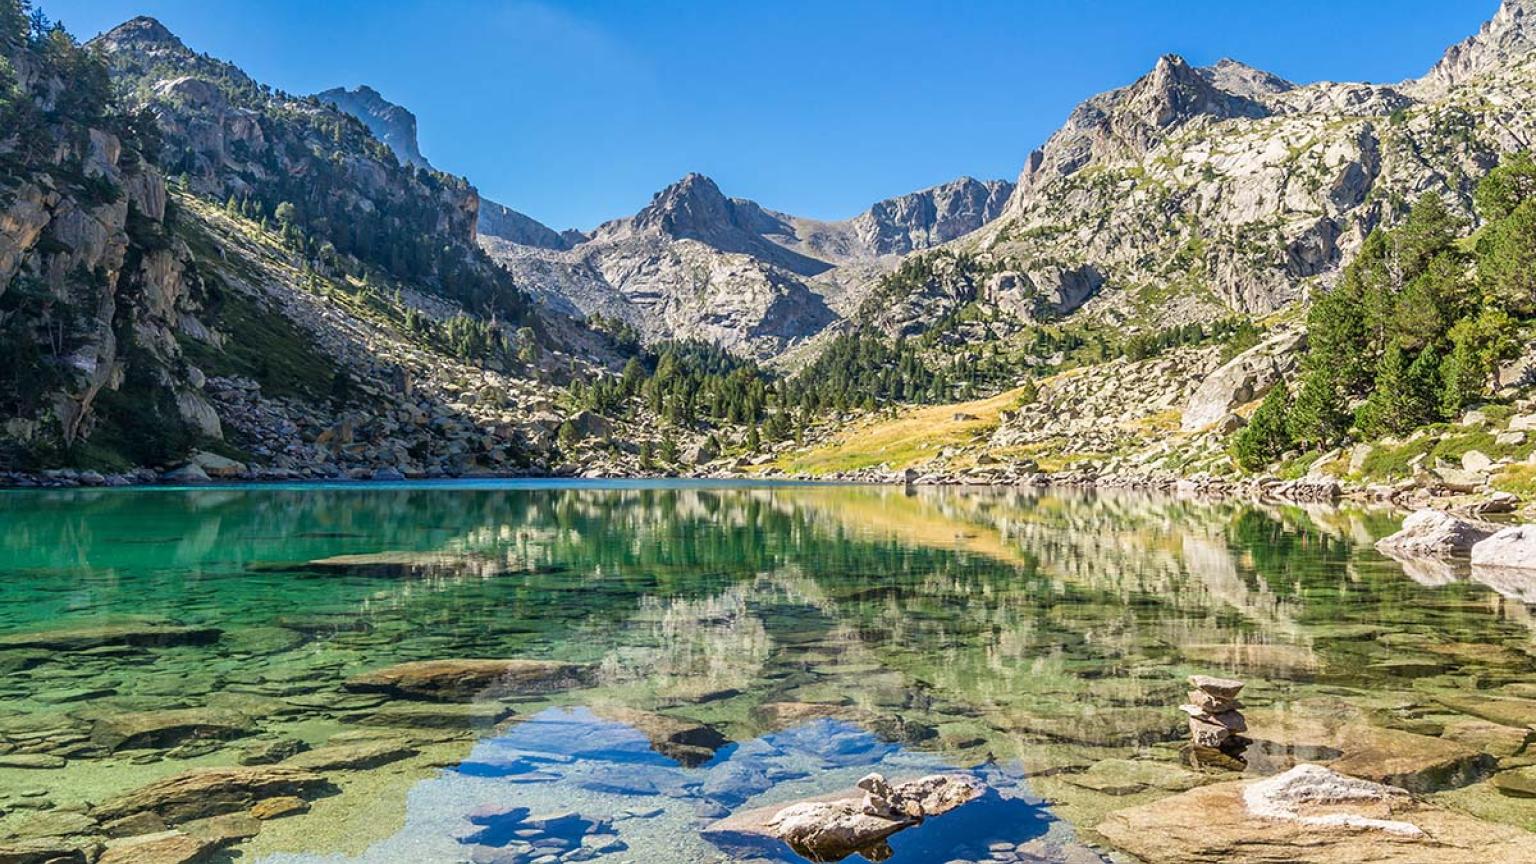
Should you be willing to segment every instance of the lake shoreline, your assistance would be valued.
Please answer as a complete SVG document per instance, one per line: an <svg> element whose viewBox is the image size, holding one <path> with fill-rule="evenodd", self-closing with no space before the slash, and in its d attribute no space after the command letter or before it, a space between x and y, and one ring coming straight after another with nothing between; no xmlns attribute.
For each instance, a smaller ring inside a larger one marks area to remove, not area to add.
<svg viewBox="0 0 1536 864"><path fill-rule="evenodd" d="M913 469L897 472L872 469L819 475L778 473L746 474L734 472L587 474L492 472L456 475L376 473L366 476L329 476L286 470L245 471L239 475L190 482L149 468L116 475L70 469L52 469L38 472L0 472L0 491L130 488L184 489L266 487L300 484L334 488L453 483L611 481L640 483L678 481L699 481L772 485L811 484L861 486L1123 490L1195 496L1205 498L1315 505L1346 502L1388 505L1407 511L1429 507L1485 515L1514 513L1523 503L1490 489L1450 494L1417 486L1356 483L1326 475L1311 475L1289 480L1266 475L1235 479L1220 478L1202 474L1098 474L1084 470L1019 474L1010 472L921 474Z"/></svg>

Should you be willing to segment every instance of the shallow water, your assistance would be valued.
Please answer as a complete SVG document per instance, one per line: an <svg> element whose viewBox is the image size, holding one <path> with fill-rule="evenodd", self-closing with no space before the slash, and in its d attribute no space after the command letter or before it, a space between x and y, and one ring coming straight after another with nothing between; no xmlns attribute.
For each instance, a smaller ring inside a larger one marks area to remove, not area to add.
<svg viewBox="0 0 1536 864"><path fill-rule="evenodd" d="M1250 681L1244 701L1263 712L1310 711L1423 734L1438 719L1424 693L1536 683L1528 584L1483 584L1452 568L1404 566L1375 554L1371 542L1397 527L1394 513L1033 491L592 482L429 484L0 493L0 638L107 623L218 628L217 638L191 644L0 648L0 835L36 834L38 814L69 812L190 767L235 764L255 743L396 741L415 754L377 767L334 771L337 793L314 801L308 813L274 820L228 854L243 861L611 861L803 860L786 848L719 843L700 831L727 814L848 788L871 769L901 778L942 771L975 771L993 790L984 800L893 837L891 861L1094 860L1092 825L1107 810L1171 793L1153 783L1106 790L1089 768L1148 761L1178 772L1184 675L1227 673ZM382 698L342 691L345 678L405 660L512 656L593 664L594 686L504 701L508 720L379 722ZM99 724L128 713L190 707L234 712L238 728L102 752ZM688 759L636 728L658 714L712 727L728 742ZM1293 747L1254 749L1246 773L1262 773L1312 755ZM64 767L3 768L5 752L63 755Z"/></svg>

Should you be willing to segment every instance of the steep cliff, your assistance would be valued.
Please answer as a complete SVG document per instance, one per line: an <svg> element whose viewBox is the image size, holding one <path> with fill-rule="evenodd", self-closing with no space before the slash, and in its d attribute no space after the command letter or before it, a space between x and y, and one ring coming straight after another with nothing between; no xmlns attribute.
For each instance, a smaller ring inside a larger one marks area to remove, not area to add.
<svg viewBox="0 0 1536 864"><path fill-rule="evenodd" d="M61 30L30 31L8 3L0 9L0 114L0 281L0 402L5 423L0 432L0 464L56 465L92 439L122 459L151 459L197 441L219 439L221 422L200 389L202 376L182 358L175 336L184 327L195 327L197 277L186 245L174 237L164 178L154 163L154 123L115 110L103 68Z"/></svg>

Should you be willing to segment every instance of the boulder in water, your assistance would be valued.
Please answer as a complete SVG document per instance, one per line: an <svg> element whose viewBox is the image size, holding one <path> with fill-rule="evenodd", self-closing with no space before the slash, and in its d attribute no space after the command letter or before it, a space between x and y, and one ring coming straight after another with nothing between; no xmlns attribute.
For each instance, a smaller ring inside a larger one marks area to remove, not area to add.
<svg viewBox="0 0 1536 864"><path fill-rule="evenodd" d="M1384 554L1404 557L1465 555L1471 552L1476 544L1493 535L1499 529L1493 524L1459 518L1438 510L1426 509L1414 512L1406 518L1400 531L1378 542L1375 547Z"/></svg>
<svg viewBox="0 0 1536 864"><path fill-rule="evenodd" d="M986 789L977 779L963 775L933 775L902 783L890 783L876 773L859 780L860 794L841 793L752 810L719 820L704 830L705 839L730 850L751 851L762 840L781 841L801 856L817 862L837 861L857 853L871 860L882 860L890 854L887 838L930 817L939 816L980 797Z"/></svg>
<svg viewBox="0 0 1536 864"><path fill-rule="evenodd" d="M1476 543L1471 550L1473 566L1536 571L1536 525L1527 524L1503 529Z"/></svg>
<svg viewBox="0 0 1536 864"><path fill-rule="evenodd" d="M132 619L9 634L0 638L0 650L45 649L59 651L81 651L108 646L157 647L210 644L220 639L221 631L216 627L183 626L161 621Z"/></svg>
<svg viewBox="0 0 1536 864"><path fill-rule="evenodd" d="M109 716L95 722L91 734L92 743L113 752L125 749L158 748L171 747L192 739L228 739L242 737L252 732L249 719L237 712L215 709L200 708L128 713Z"/></svg>

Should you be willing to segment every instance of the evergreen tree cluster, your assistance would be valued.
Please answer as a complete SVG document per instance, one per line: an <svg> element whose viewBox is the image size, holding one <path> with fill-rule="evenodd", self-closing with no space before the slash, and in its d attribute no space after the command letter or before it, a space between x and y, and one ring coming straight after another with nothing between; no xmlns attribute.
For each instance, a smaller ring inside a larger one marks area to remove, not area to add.
<svg viewBox="0 0 1536 864"><path fill-rule="evenodd" d="M1293 448L1325 448L1353 436L1363 440L1407 434L1419 426L1459 416L1465 409L1487 397L1497 365L1518 353L1520 329L1536 314L1536 164L1528 154L1517 154L1493 170L1478 186L1473 200L1483 227L1466 239L1467 227L1436 193L1425 193L1399 228L1373 231L1335 289L1317 297L1308 313L1309 342L1297 393L1277 387L1234 443L1234 454L1242 467L1257 471Z"/></svg>

